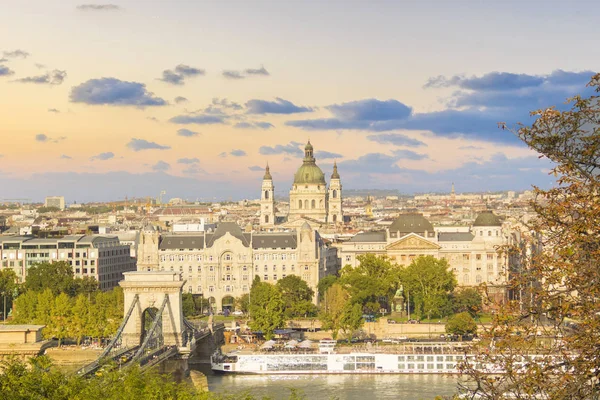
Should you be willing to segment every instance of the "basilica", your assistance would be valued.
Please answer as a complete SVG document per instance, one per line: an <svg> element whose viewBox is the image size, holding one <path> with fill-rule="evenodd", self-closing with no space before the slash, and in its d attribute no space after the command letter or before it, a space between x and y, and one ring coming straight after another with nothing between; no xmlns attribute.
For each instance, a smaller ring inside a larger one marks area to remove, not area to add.
<svg viewBox="0 0 600 400"><path fill-rule="evenodd" d="M343 223L342 196L342 186L336 163L334 163L333 171L328 188L324 174L321 169L317 166L312 145L309 140L305 147L305 155L302 164L294 175L294 181L290 190L289 205L289 212L286 225L293 226L299 226L305 222L318 225L329 224L337 225ZM266 229L274 227L277 222L275 215L274 184L268 164L267 166L262 184L260 226Z"/></svg>

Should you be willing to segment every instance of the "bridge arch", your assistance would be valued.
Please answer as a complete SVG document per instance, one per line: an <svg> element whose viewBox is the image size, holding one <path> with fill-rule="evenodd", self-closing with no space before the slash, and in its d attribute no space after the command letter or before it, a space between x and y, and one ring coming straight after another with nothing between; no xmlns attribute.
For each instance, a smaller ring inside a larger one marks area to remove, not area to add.
<svg viewBox="0 0 600 400"><path fill-rule="evenodd" d="M122 342L124 346L135 346L141 344L146 338L146 333L152 324L157 313L161 313L157 327L161 330L164 345L182 346L185 328L182 307L182 289L185 282L178 272L142 271L124 273L124 280L119 283L124 291L124 309L126 314L132 306L132 311L123 329Z"/></svg>

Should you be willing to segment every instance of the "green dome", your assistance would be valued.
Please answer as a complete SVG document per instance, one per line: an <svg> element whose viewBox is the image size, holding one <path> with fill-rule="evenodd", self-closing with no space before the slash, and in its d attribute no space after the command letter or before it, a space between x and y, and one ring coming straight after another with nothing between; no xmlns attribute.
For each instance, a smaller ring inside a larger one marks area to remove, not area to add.
<svg viewBox="0 0 600 400"><path fill-rule="evenodd" d="M314 163L310 164L305 163L298 169L294 177L294 184L326 184L324 174L320 168Z"/></svg>
<svg viewBox="0 0 600 400"><path fill-rule="evenodd" d="M480 213L477 217L472 226L492 227L490 226L503 226L500 220L491 210L487 210Z"/></svg>
<svg viewBox="0 0 600 400"><path fill-rule="evenodd" d="M320 168L316 165L316 161L313 155L313 147L309 141L305 148L305 156L303 161L303 165L299 168L294 177L294 184L321 184L326 185L324 174Z"/></svg>

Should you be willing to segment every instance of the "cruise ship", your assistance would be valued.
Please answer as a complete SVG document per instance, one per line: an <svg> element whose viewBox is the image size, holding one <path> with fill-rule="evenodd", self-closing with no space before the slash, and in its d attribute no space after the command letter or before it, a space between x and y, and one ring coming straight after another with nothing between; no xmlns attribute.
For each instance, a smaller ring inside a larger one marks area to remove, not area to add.
<svg viewBox="0 0 600 400"><path fill-rule="evenodd" d="M226 354L216 353L211 357L211 365L214 372L245 374L402 374L451 374L459 372L458 366L463 360L475 357L466 354L466 347L459 345L450 345L446 343L408 344L397 348L387 347L358 349L344 348L335 349L335 340L321 340L317 349L307 348L298 350L289 346L283 346L278 350L268 347L259 352L251 351L237 351Z"/></svg>

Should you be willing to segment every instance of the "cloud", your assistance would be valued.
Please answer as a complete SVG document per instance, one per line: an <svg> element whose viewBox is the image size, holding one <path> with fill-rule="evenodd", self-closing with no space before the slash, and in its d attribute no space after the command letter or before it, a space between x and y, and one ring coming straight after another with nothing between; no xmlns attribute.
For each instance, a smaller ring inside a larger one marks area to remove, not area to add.
<svg viewBox="0 0 600 400"><path fill-rule="evenodd" d="M393 155L399 158L399 159L418 160L429 158L428 155L424 154L417 153L413 151L404 149L398 149L392 151Z"/></svg>
<svg viewBox="0 0 600 400"><path fill-rule="evenodd" d="M261 68L255 69L246 69L245 72L246 74L251 75L258 75L269 76L270 74L264 67L264 66L259 67Z"/></svg>
<svg viewBox="0 0 600 400"><path fill-rule="evenodd" d="M163 106L168 104L164 99L157 97L152 93L147 91L145 84L134 82L121 81L115 78L101 78L97 79L91 79L79 85L72 88L70 95L70 101L78 103L83 103L93 105L138 106L136 107L155 106Z"/></svg>
<svg viewBox="0 0 600 400"><path fill-rule="evenodd" d="M121 10L121 7L117 5L113 4L84 4L76 6L76 9L82 11L114 11Z"/></svg>
<svg viewBox="0 0 600 400"><path fill-rule="evenodd" d="M300 147L303 143L295 142L291 142L287 145L265 146L261 146L259 149L259 154L264 155L277 155L286 154L291 155L297 157L302 157L304 154Z"/></svg>
<svg viewBox="0 0 600 400"><path fill-rule="evenodd" d="M425 146L427 145L419 140L411 138L406 135L398 133L388 133L390 134L370 135L366 138L371 141L383 144L390 144L398 146L414 147Z"/></svg>
<svg viewBox="0 0 600 400"><path fill-rule="evenodd" d="M148 116L147 118L146 116L146 119L151 121L159 123L160 121L155 117Z"/></svg>
<svg viewBox="0 0 600 400"><path fill-rule="evenodd" d="M164 70L162 74L162 78L159 78L161 81L176 85L183 85L184 81L184 76L176 73L171 70Z"/></svg>
<svg viewBox="0 0 600 400"><path fill-rule="evenodd" d="M459 75L448 78L442 77L431 78L425 86L430 88L443 87L455 87L459 89L445 99L446 109L439 111L419 113L413 113L411 108L396 100L379 101L374 99L363 100L324 107L332 113L333 118L327 118L287 121L285 125L310 130L361 130L373 132L384 132L394 130L409 130L428 131L438 136L454 138L458 137L514 145L525 146L519 139L508 131L499 131L496 124L501 121L513 126L519 122L530 125L535 119L529 115L529 111L554 106L561 110L568 108L564 103L565 99L579 93L586 96L594 93L591 88L585 88L585 84L592 76L592 71L572 72L558 70L546 75L531 75L494 72L478 77L467 78ZM385 137L378 139L374 136L370 140L379 141L389 139Z"/></svg>
<svg viewBox="0 0 600 400"><path fill-rule="evenodd" d="M270 101L255 99L249 100L245 105L249 114L288 114L308 112L313 111L313 108L298 106L287 100L277 97L275 101Z"/></svg>
<svg viewBox="0 0 600 400"><path fill-rule="evenodd" d="M114 154L113 152L103 152L91 157L90 160L91 161L99 160L100 161L105 161L111 159L113 159L115 155Z"/></svg>
<svg viewBox="0 0 600 400"><path fill-rule="evenodd" d="M163 71L162 76L159 80L175 85L184 85L186 77L192 77L205 74L205 70L197 68L182 64L180 64L175 67L175 71L169 69Z"/></svg>
<svg viewBox="0 0 600 400"><path fill-rule="evenodd" d="M177 135L185 137L192 137L201 135L201 133L193 131L186 129L180 129L177 131Z"/></svg>
<svg viewBox="0 0 600 400"><path fill-rule="evenodd" d="M458 148L461 150L481 150L484 148L480 146L467 145L469 146L462 146Z"/></svg>
<svg viewBox="0 0 600 400"><path fill-rule="evenodd" d="M159 161L151 167L153 171L162 172L167 171L169 168L170 170L170 164L166 163L168 162L161 161Z"/></svg>
<svg viewBox="0 0 600 400"><path fill-rule="evenodd" d="M246 77L240 73L241 72L229 70L226 70L222 72L222 74L223 76L228 79L237 80L243 79Z"/></svg>
<svg viewBox="0 0 600 400"><path fill-rule="evenodd" d="M142 139L132 138L130 142L126 146L130 149L136 152L144 150L149 150L153 149L162 150L166 150L172 148L169 146L161 145L154 142L150 142L146 140Z"/></svg>
<svg viewBox="0 0 600 400"><path fill-rule="evenodd" d="M14 71L7 67L3 65L0 65L0 77L2 76L6 76L13 75L14 73Z"/></svg>
<svg viewBox="0 0 600 400"><path fill-rule="evenodd" d="M206 124L225 124L228 116L222 115L214 115L198 114L193 115L181 115L173 117L168 121L177 124L197 124L201 125Z"/></svg>
<svg viewBox="0 0 600 400"><path fill-rule="evenodd" d="M246 121L245 121L234 124L234 128L241 129L262 129L266 130L274 127L271 123L262 121L252 122Z"/></svg>
<svg viewBox="0 0 600 400"><path fill-rule="evenodd" d="M187 77L195 76L200 75L204 75L206 70L193 67L184 64L180 64L175 67L175 71L180 74Z"/></svg>
<svg viewBox="0 0 600 400"><path fill-rule="evenodd" d="M175 96L174 102L177 104L184 103L190 101L185 97L181 96L177 96L176 98Z"/></svg>
<svg viewBox="0 0 600 400"><path fill-rule="evenodd" d="M232 150L229 154L235 157L242 157L247 155L247 154L244 150L238 149L234 149L236 150Z"/></svg>
<svg viewBox="0 0 600 400"><path fill-rule="evenodd" d="M343 158L343 155L336 153L325 151L317 151L314 153L314 157L318 159L334 159Z"/></svg>
<svg viewBox="0 0 600 400"><path fill-rule="evenodd" d="M254 165L256 166L251 166L247 168L251 171L257 172L261 172L265 170L265 168L260 166Z"/></svg>
<svg viewBox="0 0 600 400"><path fill-rule="evenodd" d="M197 158L181 158L177 160L177 163L184 164L190 164L199 163L199 159Z"/></svg>
<svg viewBox="0 0 600 400"><path fill-rule="evenodd" d="M35 63L34 66L39 69L45 69L46 67L46 65L39 63Z"/></svg>
<svg viewBox="0 0 600 400"><path fill-rule="evenodd" d="M41 84L58 85L62 84L67 75L66 71L56 70L47 72L46 74L41 75L22 78L15 80L15 82Z"/></svg>
<svg viewBox="0 0 600 400"><path fill-rule="evenodd" d="M201 168L200 167L197 163L193 163L195 164L192 164L187 168L182 171L184 174L189 175L197 175L206 174L206 171Z"/></svg>
<svg viewBox="0 0 600 400"><path fill-rule="evenodd" d="M35 140L39 142L47 142L51 140L46 134L38 134L35 136Z"/></svg>
<svg viewBox="0 0 600 400"><path fill-rule="evenodd" d="M69 160L73 158L72 157L64 154L63 153L60 157L60 159L65 159Z"/></svg>
<svg viewBox="0 0 600 400"><path fill-rule="evenodd" d="M60 113L60 110L59 110L55 108L51 108L47 110L48 112L53 113Z"/></svg>
<svg viewBox="0 0 600 400"><path fill-rule="evenodd" d="M15 49L17 50L9 51L3 51L3 53L4 57L9 58L22 58L24 59L31 55L26 51L19 49Z"/></svg>
<svg viewBox="0 0 600 400"><path fill-rule="evenodd" d="M212 101L211 105L219 107L223 109L229 109L237 111L241 110L244 108L239 103L233 102L225 98L213 98Z"/></svg>

